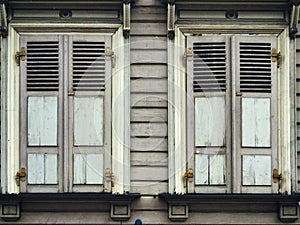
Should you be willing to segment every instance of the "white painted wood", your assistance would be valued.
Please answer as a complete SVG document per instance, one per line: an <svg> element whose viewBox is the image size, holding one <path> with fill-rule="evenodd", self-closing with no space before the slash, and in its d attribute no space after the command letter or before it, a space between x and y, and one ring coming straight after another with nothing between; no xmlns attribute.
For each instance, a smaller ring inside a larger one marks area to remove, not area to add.
<svg viewBox="0 0 300 225"><path fill-rule="evenodd" d="M278 78L283 76L278 74L277 63L270 63L271 75L271 92L266 92L262 91L256 92L243 92L241 96L237 96L234 101L236 105L235 116L237 122L236 129L237 133L241 138L236 139L235 147L236 151L235 157L237 166L236 183L237 188L236 192L249 193L276 193L281 192L279 183L275 183L271 182L272 177L271 170L277 168L281 173L279 157L280 158L281 141L280 134L281 130L278 128L281 114L278 110L281 97L280 91L281 85ZM269 45L270 49L277 48L278 39L271 35L266 37L240 36L236 37L233 47L236 48L237 57L236 61L239 61L242 56L240 53L241 43L259 43ZM236 80L236 89L235 93L240 91L239 82L240 73L241 68L238 64L235 68ZM268 161L264 163L263 158L259 158L263 162L256 162L256 157L264 157L269 157ZM253 156L253 159L247 158L245 163L243 157ZM259 175L261 171L270 175ZM261 166L267 166L269 164L269 169ZM240 172L243 176L238 176ZM247 160L252 162L248 163ZM288 99L287 95L285 98ZM246 178L244 179L244 174Z"/></svg>
<svg viewBox="0 0 300 225"><path fill-rule="evenodd" d="M74 144L80 146L87 145L85 146L103 145L103 97L76 97L75 95L74 100Z"/></svg>
<svg viewBox="0 0 300 225"><path fill-rule="evenodd" d="M140 78L141 79L131 80L131 93L137 93L135 92L142 93L158 93L162 92L167 89L168 86L167 79L163 78L162 79L158 79ZM159 59L159 57L156 58Z"/></svg>
<svg viewBox="0 0 300 225"><path fill-rule="evenodd" d="M57 104L57 97L52 97L44 96L38 97L28 97L28 146L57 146L57 135L58 131L57 127L58 123L58 118L57 111L58 113Z"/></svg>
<svg viewBox="0 0 300 225"><path fill-rule="evenodd" d="M215 185L220 185L225 184L225 176L226 172L225 167L225 155L210 155L209 165L210 177L210 184Z"/></svg>
<svg viewBox="0 0 300 225"><path fill-rule="evenodd" d="M150 122L148 121L154 122L158 122L167 121L167 116L168 110L163 108L148 108L150 109L142 108L132 108L131 111L131 122Z"/></svg>
<svg viewBox="0 0 300 225"><path fill-rule="evenodd" d="M184 10L180 10L180 19L203 19L207 20L208 19L226 19L225 17L226 11L220 11L222 10L214 11L202 11L196 10L198 11ZM279 12L271 11L243 11L241 10L238 15L239 19L255 19L260 18L261 20L278 19L276 20L284 19L284 11L277 11Z"/></svg>
<svg viewBox="0 0 300 225"><path fill-rule="evenodd" d="M131 37L130 38L131 46L131 50L134 49L138 49L142 50L147 49L162 49L167 50L167 37L163 36L164 37L160 37L156 36L157 37L149 36L151 37L143 36L133 36ZM149 77L147 76L146 76L144 77Z"/></svg>
<svg viewBox="0 0 300 225"><path fill-rule="evenodd" d="M111 163L112 172L115 174L115 184L112 188L112 192L121 194L127 191L130 191L130 39L124 39L123 30L120 28L115 34L112 39L113 50L115 53L115 65L112 71L112 77L108 77L112 80L112 104L113 108L112 113L112 134L111 138L112 142L112 154L114 159ZM105 158L111 158L109 155Z"/></svg>
<svg viewBox="0 0 300 225"><path fill-rule="evenodd" d="M46 154L44 155L45 159L45 184L57 184L58 178L58 168L57 155L53 154Z"/></svg>
<svg viewBox="0 0 300 225"><path fill-rule="evenodd" d="M271 102L270 98L242 98L242 147L271 147L271 112L270 114L271 106Z"/></svg>
<svg viewBox="0 0 300 225"><path fill-rule="evenodd" d="M44 178L45 180L45 172L44 167L45 169L44 160L44 155L42 154L28 154L28 184L43 184L45 183Z"/></svg>
<svg viewBox="0 0 300 225"><path fill-rule="evenodd" d="M201 97L199 98L195 98L195 146L224 146L225 142L225 101L224 97Z"/></svg>
<svg viewBox="0 0 300 225"><path fill-rule="evenodd" d="M148 64L155 63L166 63L167 61L167 54L165 50L146 50L142 51L138 50L132 50L131 53L131 63L137 64L142 63Z"/></svg>
<svg viewBox="0 0 300 225"><path fill-rule="evenodd" d="M159 107L163 108L167 107L168 103L168 98L167 93L160 94L154 93L153 94L149 93L132 93L131 96L131 107L149 107L147 108L154 107L159 108Z"/></svg>
<svg viewBox="0 0 300 225"><path fill-rule="evenodd" d="M208 169L209 165L209 157L208 155L196 154L195 155L195 185L208 185L209 183L209 173Z"/></svg>
<svg viewBox="0 0 300 225"><path fill-rule="evenodd" d="M20 190L15 181L15 174L19 171L20 167L19 163L20 161L20 149L19 145L20 141L20 127L19 112L20 114L19 104L20 104L19 100L20 98L19 94L20 87L19 89L20 79L19 68L15 64L14 60L8 60L7 63L8 63L7 74L10 74L7 77L7 134L7 169L7 188L7 194L19 193ZM19 50L19 35L10 24L8 32L11 34L8 37L8 59L13 59L15 56L15 52Z"/></svg>
<svg viewBox="0 0 300 225"><path fill-rule="evenodd" d="M143 27L142 25L141 27L139 23L131 23L131 30L130 34L133 35L166 35L166 23L163 23L159 22L157 23L143 23Z"/></svg>
<svg viewBox="0 0 300 225"><path fill-rule="evenodd" d="M130 65L130 74L131 78L140 78L144 77L151 78L167 78L167 66L158 64L159 65L153 64L155 65L149 64L143 65L143 70L140 69L140 64Z"/></svg>
<svg viewBox="0 0 300 225"><path fill-rule="evenodd" d="M1 120L0 118L1 124L1 136L0 134L1 140L1 151L0 149L1 155L1 160L0 165L1 163L1 169L0 173L1 179L0 179L2 194L7 193L7 185L8 187L7 178L7 165L8 161L7 154L7 130L7 96L8 88L7 83L8 75L7 71L8 67L7 57L8 53L8 42L7 38L1 40L1 104Z"/></svg>
<svg viewBox="0 0 300 225"><path fill-rule="evenodd" d="M168 150L168 139L165 137L154 138L150 137L132 137L130 142L131 146L131 151L149 151L153 152L157 151L162 152L167 152Z"/></svg>
<svg viewBox="0 0 300 225"><path fill-rule="evenodd" d="M86 184L103 184L103 154L88 154L86 157Z"/></svg>
<svg viewBox="0 0 300 225"><path fill-rule="evenodd" d="M295 82L295 57L294 59L295 54L293 42L289 37L289 31L287 27L279 36L279 50L285 57L280 67L278 76L279 82L278 98L279 102L279 116L278 120L279 140L278 146L280 167L284 177L284 181L281 186L282 193L287 193L291 194L293 192L292 188L297 188L297 184L296 171L297 165L295 164L297 151L297 147L295 141L293 141L295 136L295 127L296 123L295 118ZM299 111L296 113L300 114ZM298 42L298 39L295 41ZM298 60L300 57L297 57Z"/></svg>
<svg viewBox="0 0 300 225"><path fill-rule="evenodd" d="M134 20L146 22L147 21L152 22L156 20L165 20L165 8L163 7L139 7L139 10L133 10L132 13L131 17L131 21L136 21Z"/></svg>
<svg viewBox="0 0 300 225"><path fill-rule="evenodd" d="M186 38L182 32L177 28L175 30L175 39L173 45L170 43L168 49L174 48L174 63L169 62L168 72L170 77L173 72L173 77L168 83L172 89L168 89L172 91L169 95L169 104L168 108L172 114L169 118L168 124L169 126L174 123L170 128L170 133L167 135L174 135L169 137L169 154L170 160L175 160L172 162L170 161L169 177L174 177L174 187L171 191L173 183L169 187L170 193L182 194L187 192L187 188L185 182L182 178L187 169L187 159L193 161L195 160L186 152L187 144L187 109L186 111L187 103L186 86L187 82L186 77L186 63L183 59L184 54L186 45Z"/></svg>
<svg viewBox="0 0 300 225"><path fill-rule="evenodd" d="M131 124L131 136L134 137L167 137L167 128L168 130L167 124L166 122L160 123L154 123L148 122L150 123L143 123Z"/></svg>
<svg viewBox="0 0 300 225"><path fill-rule="evenodd" d="M132 182L135 181L142 181L149 182L154 181L158 182L167 181L168 179L168 167L158 166L132 166L131 169Z"/></svg>
<svg viewBox="0 0 300 225"><path fill-rule="evenodd" d="M73 167L74 172L73 179L74 179L73 183L76 184L85 184L86 182L86 160L87 158L85 154L74 154L74 169Z"/></svg>
<svg viewBox="0 0 300 225"><path fill-rule="evenodd" d="M272 176L271 171L271 156L245 155L244 154L242 164L243 168L242 170L242 174L243 182L242 180L243 185L271 185L271 180Z"/></svg>
<svg viewBox="0 0 300 225"><path fill-rule="evenodd" d="M167 167L168 165L168 153L166 152L156 152L150 151L152 152L131 152L131 163L130 161L131 166L147 166L145 165L152 166L163 166Z"/></svg>
<svg viewBox="0 0 300 225"><path fill-rule="evenodd" d="M255 184L255 180L254 159L255 156L243 156L243 160L242 164L243 166L243 170L242 179L243 185L253 185Z"/></svg>
<svg viewBox="0 0 300 225"><path fill-rule="evenodd" d="M168 189L168 184L169 182L164 181L160 182L152 181L132 181L131 183L131 187L132 193L138 193L146 195L150 193L154 193L158 194L161 193L165 193Z"/></svg>

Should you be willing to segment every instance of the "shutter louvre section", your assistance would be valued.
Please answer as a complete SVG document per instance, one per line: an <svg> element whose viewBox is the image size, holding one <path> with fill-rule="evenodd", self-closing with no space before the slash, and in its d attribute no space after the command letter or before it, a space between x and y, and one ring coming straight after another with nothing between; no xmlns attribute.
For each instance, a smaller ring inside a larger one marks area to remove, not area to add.
<svg viewBox="0 0 300 225"><path fill-rule="evenodd" d="M73 64L73 91L104 91L105 89L105 42L95 42L73 41L73 50L72 54Z"/></svg>
<svg viewBox="0 0 300 225"><path fill-rule="evenodd" d="M210 43L204 42L193 43L193 86L194 92L225 92L226 90L226 42L212 42Z"/></svg>
<svg viewBox="0 0 300 225"><path fill-rule="evenodd" d="M49 41L47 42L27 42L27 68L26 66L27 78L26 80L27 84L27 91L34 91L32 92L39 91L43 92L46 91L58 91L59 87L59 43L56 41Z"/></svg>
<svg viewBox="0 0 300 225"><path fill-rule="evenodd" d="M271 93L271 88L272 84L271 79L271 43L242 43L241 41L240 46L240 90L243 92Z"/></svg>

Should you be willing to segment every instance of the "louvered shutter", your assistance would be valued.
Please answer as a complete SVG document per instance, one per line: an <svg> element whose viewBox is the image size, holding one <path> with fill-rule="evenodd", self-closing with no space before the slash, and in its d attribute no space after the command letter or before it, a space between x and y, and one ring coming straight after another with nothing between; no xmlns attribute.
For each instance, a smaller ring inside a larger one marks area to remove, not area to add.
<svg viewBox="0 0 300 225"><path fill-rule="evenodd" d="M228 186L227 187L228 177L227 173L228 153L228 148L230 145L230 140L226 139L226 135L230 130L230 123L228 123L229 114L226 108L230 107L228 93L229 80L229 39L224 36L218 37L188 37L188 49L192 49L193 56L187 58L187 68L188 80L187 87L189 91L188 102L190 110L188 110L188 131L194 133L188 134L188 150L194 157L190 158L189 166L195 169L195 186L189 185L189 192L227 192Z"/></svg>
<svg viewBox="0 0 300 225"><path fill-rule="evenodd" d="M21 192L92 192L111 191L111 182L103 179L106 168L111 168L111 127L111 58L104 53L111 51L111 36L101 35L30 35L21 37L20 46L26 48L26 59L20 62L21 84L21 135L21 167L27 168L27 177L25 183L21 182Z"/></svg>
<svg viewBox="0 0 300 225"><path fill-rule="evenodd" d="M110 140L110 117L111 113L110 98L110 80L111 58L105 55L105 51L111 51L111 40L109 36L71 36L69 43L71 57L70 63L72 80L69 89L69 93L75 94L69 98L71 115L70 126L70 145L73 161L73 191L82 191L86 192L95 191L104 191L104 170L111 167L109 162L110 148L109 141L104 140ZM106 183L106 190L111 189Z"/></svg>
<svg viewBox="0 0 300 225"><path fill-rule="evenodd" d="M212 35L210 36L187 36L187 50L192 52L192 58L187 53L187 128L188 132L187 136L188 168L194 168L194 184L187 183L188 193L211 193L231 193L278 193L278 184L272 183L272 168L278 168L277 151L277 105L276 101L277 73L277 63L273 63L271 56L272 49L277 47L277 39L272 36L232 36Z"/></svg>
<svg viewBox="0 0 300 225"><path fill-rule="evenodd" d="M21 167L27 168L27 178L25 183L21 182L21 191L37 192L46 191L57 192L59 189L59 177L61 173L59 162L62 158L61 156L62 144L61 137L62 131L59 125L63 122L60 113L62 106L62 100L61 96L62 86L62 59L61 40L58 36L52 35L46 36L40 35L38 36L22 36L20 42L20 46L26 48L26 60L20 61L21 79L21 144Z"/></svg>
<svg viewBox="0 0 300 225"><path fill-rule="evenodd" d="M277 48L276 38L271 36L265 37L245 37L241 36L234 39L234 45L237 50L236 63L232 65L236 67L236 90L239 94L236 98L236 103L238 111L236 116L238 125L237 128L239 138L237 141L237 150L241 166L241 193L249 192L270 193L278 191L278 186L272 183L272 172L273 168L278 168L277 151L277 124L276 120L277 116L276 90L277 84L277 63L272 62L271 53L273 48Z"/></svg>

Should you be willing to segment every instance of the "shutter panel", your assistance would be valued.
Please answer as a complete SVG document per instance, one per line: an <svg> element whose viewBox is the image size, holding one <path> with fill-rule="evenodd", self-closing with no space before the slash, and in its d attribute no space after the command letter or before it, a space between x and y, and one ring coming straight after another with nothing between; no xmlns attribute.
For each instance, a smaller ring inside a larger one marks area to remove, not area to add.
<svg viewBox="0 0 300 225"><path fill-rule="evenodd" d="M193 50L193 59L187 57L187 88L188 92L187 129L191 133L187 135L188 147L188 159L194 158L188 162L188 168L194 168L195 176L195 185L188 184L188 192L211 192L220 193L224 192L245 193L276 193L279 187L272 183L272 168L278 168L277 151L277 105L276 101L277 73L277 64L272 62L271 53L272 49L276 48L277 38L270 36L217 36L187 36L187 48ZM231 190L229 183L233 185Z"/></svg>
<svg viewBox="0 0 300 225"><path fill-rule="evenodd" d="M227 151L230 140L225 137L230 130L229 116L227 108L230 107L230 101L228 93L229 75L229 65L228 60L230 55L229 40L227 36L197 36L192 37L188 37L188 49L192 49L193 54L193 58L187 58L187 89L191 90L191 94L188 98L188 119L187 128L189 132L193 130L193 134L188 134L188 154L194 155L194 162L189 162L188 167L194 168L195 176L195 186L188 184L188 192L216 192L223 193L227 192L229 187L227 184L228 180L227 163L229 163L227 155Z"/></svg>
<svg viewBox="0 0 300 225"><path fill-rule="evenodd" d="M109 36L88 36L80 35L78 36L69 36L69 42L71 58L70 65L72 77L70 90L76 95L69 97L70 107L70 112L72 112L70 124L70 141L69 145L73 156L73 180L72 190L76 192L85 192L104 191L104 186L104 169L111 166L106 165L109 161L105 154L110 154L110 147L107 148L105 141L111 139L106 139L110 133L110 93L110 71L111 63L110 59L105 56L106 49L111 49L111 41ZM110 191L110 186L105 188Z"/></svg>
<svg viewBox="0 0 300 225"><path fill-rule="evenodd" d="M62 62L62 57L61 40L58 36L52 35L39 35L37 36L21 36L20 41L20 47L26 47L26 61L20 61L21 87L21 133L23 134L21 138L21 167L27 168L27 178L25 183L21 182L21 192L57 192L61 187L59 181L59 177L61 173L59 162L61 159L61 129L58 127L62 120L60 113L62 100L61 96Z"/></svg>
<svg viewBox="0 0 300 225"><path fill-rule="evenodd" d="M27 91L43 92L52 91L58 91L59 87L59 41L31 41L27 43L27 68L26 66L27 74Z"/></svg>
<svg viewBox="0 0 300 225"><path fill-rule="evenodd" d="M240 45L240 88L241 92L271 93L272 82L271 77L271 43L263 42L254 43L248 42L241 42Z"/></svg>
<svg viewBox="0 0 300 225"><path fill-rule="evenodd" d="M220 42L212 40L209 42L194 42L193 45L193 88L194 92L226 92L226 40Z"/></svg>
<svg viewBox="0 0 300 225"><path fill-rule="evenodd" d="M73 76L73 91L104 91L105 87L105 42L101 41L83 41L79 40L77 41L73 41L72 46L73 51L72 52L73 66L72 64Z"/></svg>
<svg viewBox="0 0 300 225"><path fill-rule="evenodd" d="M56 192L60 191L91 192L111 191L111 182L104 182L104 171L111 167L110 153L111 149L110 139L111 131L111 88L111 59L105 56L106 49L111 49L111 36L97 35L30 35L21 37L21 46L26 48L26 60L21 62L20 66L21 74L21 132L26 135L21 137L21 167L27 168L28 178L25 183L21 182L21 192ZM63 191L63 182L66 186Z"/></svg>
<svg viewBox="0 0 300 225"><path fill-rule="evenodd" d="M237 150L240 156L242 177L241 184L241 192L260 193L277 193L278 189L277 185L273 184L272 179L272 169L277 168L277 118L276 90L277 82L277 64L272 62L271 53L272 48L276 48L276 37L244 37L240 36L235 39L235 45L237 49L237 82L237 92L240 92L242 96L236 97L237 103L237 109L241 109L241 111L237 111L236 118L239 118L240 123L237 127L240 137L237 142Z"/></svg>

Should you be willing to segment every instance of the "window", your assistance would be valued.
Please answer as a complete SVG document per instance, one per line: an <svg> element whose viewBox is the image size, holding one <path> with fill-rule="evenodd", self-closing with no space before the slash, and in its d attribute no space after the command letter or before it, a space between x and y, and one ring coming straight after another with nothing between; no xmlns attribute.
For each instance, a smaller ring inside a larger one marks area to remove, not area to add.
<svg viewBox="0 0 300 225"><path fill-rule="evenodd" d="M290 95L289 74L289 39L287 30L276 31L265 34L252 30L242 30L238 33L228 32L222 33L222 26L216 26L218 33L207 31L195 30L193 35L187 27L176 27L174 41L169 41L168 50L170 56L168 60L169 66L169 121L168 125L169 133L168 139L169 145L169 193L185 194L189 193L291 193L291 172L290 129L292 123L290 115L293 114L288 103ZM284 178L280 180L273 178L275 168ZM277 52L281 52L281 57L277 57Z"/></svg>
<svg viewBox="0 0 300 225"><path fill-rule="evenodd" d="M21 131L22 135L20 148L21 154L21 167L27 168L27 178L25 183L21 182L21 192L52 192L65 191L78 192L111 191L110 182L106 182L104 175L106 168L111 168L111 67L111 58L105 54L111 50L111 35L21 35L20 40L20 48L26 48L26 60L20 60L21 92L21 106L20 111Z"/></svg>
<svg viewBox="0 0 300 225"><path fill-rule="evenodd" d="M193 56L187 58L187 116L188 120L187 125L188 136L187 134L188 168L194 168L194 185L188 185L188 193L210 192L227 193L235 192L242 193L278 193L278 183L273 183L272 176L272 168L278 168L277 151L277 105L276 101L277 87L277 63L272 62L272 49L277 49L277 41L275 36L253 36L231 35L225 36L217 35L215 36L187 36L187 50L192 51Z"/></svg>

